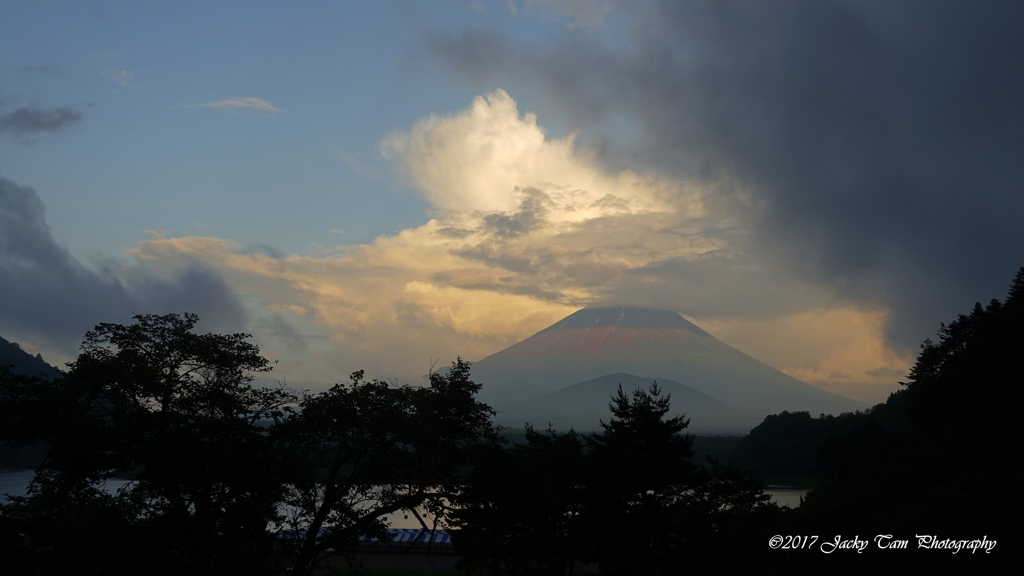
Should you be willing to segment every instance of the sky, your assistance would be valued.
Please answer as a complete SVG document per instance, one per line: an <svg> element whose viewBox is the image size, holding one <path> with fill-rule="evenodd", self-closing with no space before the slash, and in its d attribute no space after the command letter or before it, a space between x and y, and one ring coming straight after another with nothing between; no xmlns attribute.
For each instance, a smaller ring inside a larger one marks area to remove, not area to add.
<svg viewBox="0 0 1024 576"><path fill-rule="evenodd" d="M585 306L641 306L676 311L725 342L814 386L874 404L899 388L923 340L977 302L1001 297L1024 260L1024 111L1024 5L919 1L463 0L428 2L32 2L0 2L0 334L57 365L73 359L85 332L100 322L129 323L133 314L195 311L203 330L247 333L276 364L273 376L294 386L320 390L360 369L372 377L418 383L434 364L483 359Z"/></svg>

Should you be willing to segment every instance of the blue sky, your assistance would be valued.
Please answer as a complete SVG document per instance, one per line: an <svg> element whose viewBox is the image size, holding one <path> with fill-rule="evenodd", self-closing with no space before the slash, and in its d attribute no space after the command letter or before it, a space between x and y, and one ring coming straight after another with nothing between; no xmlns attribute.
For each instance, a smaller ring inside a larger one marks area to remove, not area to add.
<svg viewBox="0 0 1024 576"><path fill-rule="evenodd" d="M429 61L416 44L435 25L495 24L527 36L559 24L534 21L527 27L505 10L474 11L454 2L426 6L391 3L102 3L6 4L0 43L7 106L33 104L71 106L82 112L82 123L58 137L43 136L32 143L2 140L2 169L9 178L34 184L48 202L48 221L76 255L85 257L97 251L114 256L141 239L141 228L181 235L205 232L230 237L244 244L266 244L286 252L303 252L312 244L357 243L419 223L428 206L393 177L378 151L380 139L430 113L464 107L473 92ZM268 113L246 108L189 108L237 97L256 97L282 110Z"/></svg>
<svg viewBox="0 0 1024 576"><path fill-rule="evenodd" d="M726 342L813 385L868 401L881 401L911 365L918 342L975 301L1002 296L1024 253L1024 233L1019 225L1022 71L1021 10L1010 5L982 12L955 2L860 3L793 0L776 4L737 1L472 0L444 2L53 3L4 1L0 15L0 334L58 363L71 359L84 331L99 322L128 322L132 313L196 311L210 329L250 332L290 381L317 388L362 368L371 376L416 381L434 359L481 359L584 306L635 305L678 311Z"/></svg>

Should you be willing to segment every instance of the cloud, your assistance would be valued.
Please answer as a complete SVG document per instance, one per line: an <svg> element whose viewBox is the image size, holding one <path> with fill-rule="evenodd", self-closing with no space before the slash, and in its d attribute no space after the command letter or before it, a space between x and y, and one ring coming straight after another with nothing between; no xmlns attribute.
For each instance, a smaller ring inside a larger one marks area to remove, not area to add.
<svg viewBox="0 0 1024 576"><path fill-rule="evenodd" d="M24 66L16 68L20 77L28 79L36 79L63 75L64 72L61 68L53 64L47 64L49 65L29 66Z"/></svg>
<svg viewBox="0 0 1024 576"><path fill-rule="evenodd" d="M294 325L283 317L280 313L275 312L270 315L268 319L254 322L255 331L265 335L269 335L275 340L282 343L289 355L294 356L299 356L308 349L308 345L305 338L299 334Z"/></svg>
<svg viewBox="0 0 1024 576"><path fill-rule="evenodd" d="M525 5L526 10L535 10L546 16L565 20L566 28L589 27L600 26L614 7L613 3L607 0L526 0ZM514 14L518 11L508 10ZM513 2L512 7L516 7Z"/></svg>
<svg viewBox="0 0 1024 576"><path fill-rule="evenodd" d="M80 112L70 107L55 107L43 108L35 106L26 106L4 114L0 115L0 134L7 133L16 137L31 137L46 133L53 133L67 128L80 122L82 117Z"/></svg>
<svg viewBox="0 0 1024 576"><path fill-rule="evenodd" d="M249 96L251 97L239 97L229 98L213 102L195 105L181 105L182 107L191 108L211 108L231 111L246 110L253 110L272 113L282 112L286 112L287 110L275 107L268 101L263 99Z"/></svg>
<svg viewBox="0 0 1024 576"><path fill-rule="evenodd" d="M74 352L85 332L101 322L128 322L134 313L158 313L192 311L201 315L205 327L214 330L237 330L245 326L246 313L232 291L216 272L196 261L187 262L173 273L157 273L140 265L111 261L101 262L97 268L90 268L79 262L54 240L45 221L45 206L35 190L0 176L0 322L4 327L66 353Z"/></svg>
<svg viewBox="0 0 1024 576"><path fill-rule="evenodd" d="M119 86L136 88L132 83L134 80L134 71L127 69L106 69L101 72L102 75L110 79Z"/></svg>
<svg viewBox="0 0 1024 576"><path fill-rule="evenodd" d="M244 254L253 254L257 253L265 255L271 258L282 258L286 255L276 248L272 246L262 243L255 243L243 247L240 251Z"/></svg>
<svg viewBox="0 0 1024 576"><path fill-rule="evenodd" d="M893 350L885 345L884 330L886 320L884 312L859 310L854 308L834 307L801 310L769 321L747 318L712 319L703 323L702 327L724 340L757 358L804 382L835 393L874 404L882 401L896 388L895 383L906 379L909 367L913 362L913 354Z"/></svg>
<svg viewBox="0 0 1024 576"><path fill-rule="evenodd" d="M683 312L698 322L730 327L745 321L766 325L815 324L800 315L809 310L846 309L838 318L858 339L836 342L836 351L871 341L884 350L878 331L879 310L855 308L817 285L766 266L751 253L752 234L730 208L738 195L726 186L653 178L632 171L606 172L575 150L573 137L549 138L532 113L521 113L512 97L500 90L474 100L468 108L452 115L427 117L405 132L386 137L381 150L435 208L426 224L361 245L341 246L312 255L284 255L215 238L152 236L129 252L135 263L171 276L195 261L220 272L228 284L262 307L262 314L286 314L295 329L279 326L268 316L284 351L318 329L329 331L332 348L308 353L319 358L324 380L362 368L375 376L414 380L426 372L431 359L479 359L528 336L586 305L640 305ZM811 358L779 367L812 370L821 381L834 380L838 370ZM883 355L862 354L864 371L903 366ZM821 336L821 331L788 330L789 345L799 348Z"/></svg>
<svg viewBox="0 0 1024 576"><path fill-rule="evenodd" d="M611 167L629 163L637 170L687 182L722 179L750 195L752 209L736 210L752 236L744 252L755 260L871 309L885 310L884 333L892 344L910 349L972 303L1003 294L1024 253L1024 229L1017 221L1024 208L1020 185L1024 178L1024 139L1020 138L1024 95L1024 6L1011 3L983 11L959 2L852 3L839 0L790 1L770 4L740 1L658 0L618 4L628 31L613 42L597 34L574 34L564 42L521 42L497 32L479 28L434 37L434 53L474 83L511 85L539 94L573 124L589 126L600 165ZM623 125L632 128L626 140L619 131Z"/></svg>
<svg viewBox="0 0 1024 576"><path fill-rule="evenodd" d="M671 184L658 184L627 170L609 177L573 152L575 135L549 140L532 113L520 114L516 102L502 89L476 99L468 109L453 116L431 116L417 123L409 133L392 135L382 143L382 153L401 167L411 182L435 207L463 212L516 211L527 196L537 205L550 204L552 222L578 222L598 216L622 212L637 213L667 210Z"/></svg>

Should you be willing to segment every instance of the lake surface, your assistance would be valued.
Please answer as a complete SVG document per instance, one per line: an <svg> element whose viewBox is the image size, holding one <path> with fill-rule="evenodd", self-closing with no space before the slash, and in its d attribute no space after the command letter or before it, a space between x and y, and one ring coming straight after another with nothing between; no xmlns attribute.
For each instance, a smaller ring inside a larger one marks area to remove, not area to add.
<svg viewBox="0 0 1024 576"><path fill-rule="evenodd" d="M22 496L26 495L28 486L34 475L34 470L17 471L0 473L0 504L7 501L5 495L18 496ZM118 479L110 479L105 482L103 486L104 490L112 494L129 482L128 480Z"/></svg>
<svg viewBox="0 0 1024 576"><path fill-rule="evenodd" d="M808 490L808 488L784 486L768 486L765 490L771 497L772 501L778 505L793 508L799 507Z"/></svg>
<svg viewBox="0 0 1024 576"><path fill-rule="evenodd" d="M0 503L4 503L8 500L6 495L15 496L26 496L28 486L34 475L34 470L21 470L23 471L0 472ZM385 518L389 526L393 528L421 528L414 514L407 511L400 511L387 515ZM103 489L111 494L115 494L117 490L129 483L129 480L117 479L109 479L103 484ZM428 524L432 521L432 517L422 510L417 510Z"/></svg>
<svg viewBox="0 0 1024 576"><path fill-rule="evenodd" d="M22 471L6 472L0 473L0 502L4 502L8 499L3 495L22 496L26 494L28 485L34 473L31 469ZM809 492L806 488L781 486L768 486L765 491L771 496L772 501L781 506L792 508L799 507L802 498ZM389 526L396 528L417 528L419 525L414 515L407 512L400 512L386 516ZM112 494L129 482L128 480L116 479L106 480L103 489Z"/></svg>

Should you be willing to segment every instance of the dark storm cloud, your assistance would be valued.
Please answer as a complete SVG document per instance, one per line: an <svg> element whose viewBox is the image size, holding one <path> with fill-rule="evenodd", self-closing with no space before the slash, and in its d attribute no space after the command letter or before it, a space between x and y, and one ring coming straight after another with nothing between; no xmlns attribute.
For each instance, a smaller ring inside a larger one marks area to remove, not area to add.
<svg viewBox="0 0 1024 576"><path fill-rule="evenodd" d="M195 311L201 317L203 328L221 331L236 330L244 327L246 320L243 308L218 274L198 265L190 267L173 279L161 279L147 271L114 263L99 271L85 267L53 239L44 218L45 206L34 189L0 176L0 326L29 333L69 352L74 350L86 331L101 322L128 322L133 314Z"/></svg>
<svg viewBox="0 0 1024 576"><path fill-rule="evenodd" d="M634 28L628 50L611 49L594 34L571 34L544 48L522 46L489 31L477 30L434 39L435 51L473 80L510 87L535 82L577 121L627 119L643 130L636 146L628 150L601 147L611 164L624 159L682 178L728 176L752 191L762 209L753 221L758 257L827 285L848 299L890 307L889 335L897 344L914 345L976 300L1002 296L1017 267L1024 265L1024 106L1024 4L947 1L849 2L822 0L768 2L667 0L658 2L620 4L615 15Z"/></svg>
<svg viewBox="0 0 1024 576"><path fill-rule="evenodd" d="M35 106L25 106L10 112L0 114L0 134L8 133L17 137L29 137L47 133L52 133L76 124L81 121L81 112L69 107L55 107L43 108Z"/></svg>

